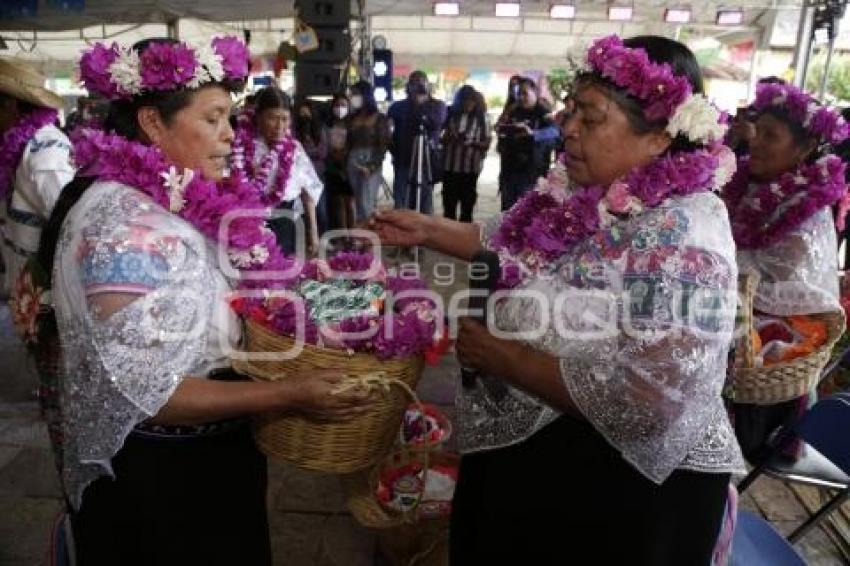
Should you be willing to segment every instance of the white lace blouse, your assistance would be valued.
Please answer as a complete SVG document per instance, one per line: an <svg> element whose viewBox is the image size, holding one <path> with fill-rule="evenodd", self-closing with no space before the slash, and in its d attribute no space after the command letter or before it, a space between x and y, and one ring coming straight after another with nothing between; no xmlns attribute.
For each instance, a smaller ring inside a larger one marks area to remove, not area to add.
<svg viewBox="0 0 850 566"><path fill-rule="evenodd" d="M731 232L724 204L713 193L671 199L633 219L615 221L552 264L545 273L524 282L494 308L496 327L535 348L560 358L562 379L579 411L614 448L642 474L660 485L676 468L707 472L744 472L743 461L721 398L735 316L737 273ZM539 399L509 386L503 394L487 379L481 379L473 389L458 388L459 443L463 451L485 450L521 442L555 419L559 413ZM499 223L498 217L482 228L484 243Z"/></svg>
<svg viewBox="0 0 850 566"><path fill-rule="evenodd" d="M825 207L807 220L797 229L791 232L774 245L760 249L739 250L737 255L739 268L742 272L751 271L758 274L759 281L753 303L756 310L778 316L804 315L841 310L839 299L837 240L831 209Z"/></svg>
<svg viewBox="0 0 850 566"><path fill-rule="evenodd" d="M84 194L63 223L54 261L53 293L63 357L63 374L61 397L64 419L64 485L74 507L79 507L85 487L100 476L113 474L110 463L135 425L157 413L185 376L205 377L210 370L227 364L226 350L237 345L242 331L225 298L231 287L217 266L217 248L191 225L162 208L139 191L116 182L96 182ZM107 317L99 309L99 298L123 296L132 301Z"/></svg>

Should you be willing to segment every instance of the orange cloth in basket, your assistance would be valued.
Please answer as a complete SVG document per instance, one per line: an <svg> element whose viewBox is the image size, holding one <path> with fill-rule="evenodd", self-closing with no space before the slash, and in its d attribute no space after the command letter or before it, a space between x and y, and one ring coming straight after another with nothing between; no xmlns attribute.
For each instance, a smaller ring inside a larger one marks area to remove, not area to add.
<svg viewBox="0 0 850 566"><path fill-rule="evenodd" d="M799 337L792 343L788 343L779 350L774 349L764 357L764 365L768 365L785 362L811 354L826 342L828 332L826 323L814 317L805 315L787 317L783 319ZM762 348L762 337L754 332L753 341L754 351L759 352Z"/></svg>

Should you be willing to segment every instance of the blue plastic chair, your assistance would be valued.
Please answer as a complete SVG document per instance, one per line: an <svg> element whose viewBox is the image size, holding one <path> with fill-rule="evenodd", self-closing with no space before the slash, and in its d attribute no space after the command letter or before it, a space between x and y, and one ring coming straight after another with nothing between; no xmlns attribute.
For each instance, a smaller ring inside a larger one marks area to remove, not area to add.
<svg viewBox="0 0 850 566"><path fill-rule="evenodd" d="M736 528L732 544L732 550L728 566L805 566L806 563L789 542L765 520L749 511L739 508Z"/></svg>
<svg viewBox="0 0 850 566"><path fill-rule="evenodd" d="M763 473L784 481L804 484L836 492L831 499L787 537L790 542L796 542L810 529L850 497L850 410L850 393L842 392L828 397L818 402L796 423L788 430L782 431L767 457L754 468L737 488L742 494L756 478ZM780 455L783 448L796 437L805 441L804 456L792 463Z"/></svg>

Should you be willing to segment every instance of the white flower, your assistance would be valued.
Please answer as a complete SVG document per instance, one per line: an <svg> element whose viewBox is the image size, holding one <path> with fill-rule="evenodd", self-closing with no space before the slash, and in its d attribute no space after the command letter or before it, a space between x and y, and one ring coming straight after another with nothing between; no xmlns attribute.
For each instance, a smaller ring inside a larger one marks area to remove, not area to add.
<svg viewBox="0 0 850 566"><path fill-rule="evenodd" d="M111 81L119 87L123 93L133 95L141 93L142 80L140 72L140 61L138 52L128 47L123 47L119 49L119 53L115 60L109 66L108 71L110 75Z"/></svg>
<svg viewBox="0 0 850 566"><path fill-rule="evenodd" d="M229 254L231 261L236 267L241 268L245 268L250 266L252 262L252 254L248 251L230 251Z"/></svg>
<svg viewBox="0 0 850 566"><path fill-rule="evenodd" d="M264 264L268 259L270 255L268 249L264 246L260 244L255 244L251 249L252 262L256 264Z"/></svg>
<svg viewBox="0 0 850 566"><path fill-rule="evenodd" d="M666 130L672 137L676 137L679 133L685 134L690 141L698 143L704 143L722 139L727 127L720 123L720 113L702 94L692 94L678 107L669 121Z"/></svg>
<svg viewBox="0 0 850 566"><path fill-rule="evenodd" d="M729 182L737 169L737 160L735 154L728 146L721 145L715 150L715 154L718 159L718 166L714 173L713 188L714 191L721 191Z"/></svg>
<svg viewBox="0 0 850 566"><path fill-rule="evenodd" d="M184 169L182 174L178 173L175 166L171 166L167 172L161 172L160 174L163 179L163 185L168 189L169 203L169 210L173 213L179 213L184 207L186 202L183 196L185 189L192 180L194 176L194 171L190 169Z"/></svg>
<svg viewBox="0 0 850 566"><path fill-rule="evenodd" d="M205 83L221 81L224 77L224 71L222 62L222 58L213 48L209 43L203 43L192 47L198 63L196 67L194 77L186 84L191 88L196 88Z"/></svg>
<svg viewBox="0 0 850 566"><path fill-rule="evenodd" d="M600 226L603 228L607 228L612 225L613 225L616 220L615 216L609 213L607 203L601 198L597 206L599 217Z"/></svg>

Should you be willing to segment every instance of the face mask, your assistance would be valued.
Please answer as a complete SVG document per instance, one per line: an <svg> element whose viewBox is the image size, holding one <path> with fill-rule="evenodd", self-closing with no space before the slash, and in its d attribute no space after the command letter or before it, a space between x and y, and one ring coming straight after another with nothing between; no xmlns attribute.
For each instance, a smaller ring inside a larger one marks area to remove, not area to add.
<svg viewBox="0 0 850 566"><path fill-rule="evenodd" d="M363 97L360 95L353 95L350 101L352 109L357 110L361 108L363 104Z"/></svg>
<svg viewBox="0 0 850 566"><path fill-rule="evenodd" d="M348 112L348 108L340 106L333 108L333 113L336 118L341 119L345 118L347 116Z"/></svg>

